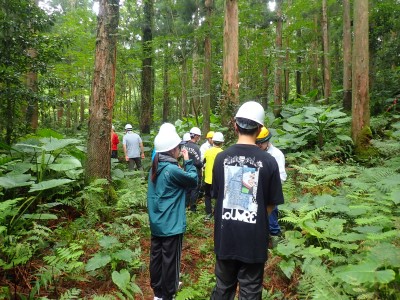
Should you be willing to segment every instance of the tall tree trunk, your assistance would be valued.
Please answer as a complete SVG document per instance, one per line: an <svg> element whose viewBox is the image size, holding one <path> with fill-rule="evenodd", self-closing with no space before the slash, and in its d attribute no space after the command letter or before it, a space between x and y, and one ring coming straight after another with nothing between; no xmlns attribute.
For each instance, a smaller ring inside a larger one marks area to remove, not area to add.
<svg viewBox="0 0 400 300"><path fill-rule="evenodd" d="M234 114L236 107L239 103L239 85L238 62L238 0L225 0L224 28L223 39L223 81L221 105L220 104L222 125L229 127L232 123Z"/></svg>
<svg viewBox="0 0 400 300"><path fill-rule="evenodd" d="M67 99L66 104L66 128L71 128L71 100L69 99Z"/></svg>
<svg viewBox="0 0 400 300"><path fill-rule="evenodd" d="M262 104L265 110L267 110L269 106L269 102L268 104L269 98L269 90L270 82L269 77L270 75L269 66L266 62L263 67L262 74L263 72L263 85L262 100Z"/></svg>
<svg viewBox="0 0 400 300"><path fill-rule="evenodd" d="M141 87L141 120L140 125L142 133L150 133L150 130L152 122L152 115L154 99L153 98L153 85L154 81L153 74L153 57L152 36L154 17L154 0L144 0L144 21L142 29L143 33L143 57L142 64Z"/></svg>
<svg viewBox="0 0 400 300"><path fill-rule="evenodd" d="M352 83L352 138L357 151L361 151L368 146L369 140L371 138L370 121L369 94L369 45L368 32L369 28L368 21L368 1L362 0L354 0L354 33Z"/></svg>
<svg viewBox="0 0 400 300"><path fill-rule="evenodd" d="M80 112L79 123L82 124L84 123L85 119L85 97L86 96L82 95L80 97Z"/></svg>
<svg viewBox="0 0 400 300"><path fill-rule="evenodd" d="M28 132L32 131L34 132L37 130L38 126L39 113L38 98L37 91L38 93L38 75L36 71L34 71L34 67L35 61L37 57L37 50L33 48L29 48L27 51L27 55L31 60L32 62L30 66L31 70L27 72L26 77L26 84L27 88L30 92L30 95L28 99L28 103L26 113L26 125ZM34 5L38 6L40 0L33 0Z"/></svg>
<svg viewBox="0 0 400 300"><path fill-rule="evenodd" d="M10 90L10 86L8 82L6 84L6 93L9 96L5 98L7 99L7 104L6 108L8 113L9 113L9 117L7 121L5 126L6 128L5 141L7 145L11 145L12 141L13 132L15 115L15 101L14 97L10 97L9 94Z"/></svg>
<svg viewBox="0 0 400 300"><path fill-rule="evenodd" d="M204 40L204 76L203 80L204 88L204 93L202 105L203 119L203 124L202 131L205 133L210 130L210 109L211 87L211 57L212 53L211 42L211 34L212 26L211 22L212 12L213 0L205 0L206 20L206 26L207 26L205 39Z"/></svg>
<svg viewBox="0 0 400 300"><path fill-rule="evenodd" d="M118 24L119 20L119 0L100 0L99 9L97 30L95 60L92 94L90 105L90 110L88 127L88 141L87 154L86 177L89 182L97 178L102 178L111 179L110 170L110 158L111 154L110 139L111 128L113 107L115 98L115 74Z"/></svg>
<svg viewBox="0 0 400 300"><path fill-rule="evenodd" d="M282 52L282 28L283 24L282 15L282 0L277 0L276 3L277 18L276 31L276 55L277 55L275 71L274 97L274 107L273 112L276 118L279 116L282 109L282 68L283 60L281 50Z"/></svg>
<svg viewBox="0 0 400 300"><path fill-rule="evenodd" d="M329 99L331 95L331 79L330 68L329 45L328 25L327 8L327 0L322 0L322 29L323 35L322 33L323 41L323 67L324 73L323 71L324 77L324 94L325 102L329 104Z"/></svg>
<svg viewBox="0 0 400 300"><path fill-rule="evenodd" d="M314 13L314 39L312 44L313 62L313 67L311 71L311 86L312 90L318 90L318 93L316 97L318 97L318 94L320 94L319 83L320 82L319 77L319 70L318 72L319 66L319 52L318 27L318 15Z"/></svg>
<svg viewBox="0 0 400 300"><path fill-rule="evenodd" d="M296 71L296 95L298 98L301 94L301 73L300 69L302 64L301 61L301 57L300 53L298 53L296 59L297 64ZM301 29L298 29L297 32L297 36L300 40L301 36Z"/></svg>
<svg viewBox="0 0 400 300"><path fill-rule="evenodd" d="M290 76L289 65L290 61L289 60L289 37L287 37L286 40L286 49L285 62L284 77L285 81L284 96L285 103L287 103L289 99L290 88L290 84L289 80Z"/></svg>
<svg viewBox="0 0 400 300"><path fill-rule="evenodd" d="M181 71L181 106L182 108L179 117L182 118L182 116L187 116L188 112L188 108L187 91L187 80L188 76L187 65L187 60L185 55L182 60Z"/></svg>
<svg viewBox="0 0 400 300"><path fill-rule="evenodd" d="M26 84L27 88L30 92L26 113L26 123L28 132L32 131L35 132L38 127L38 94L37 96L38 88L38 76L36 71L31 70L26 73ZM37 53L36 49L31 48L26 51L31 60L33 61L37 58ZM31 67L33 70L33 63Z"/></svg>
<svg viewBox="0 0 400 300"><path fill-rule="evenodd" d="M162 117L163 122L168 122L170 110L170 103L169 82L169 56L168 51L169 53L168 46L169 42L167 41L165 44L164 54L164 58L163 79L163 119Z"/></svg>
<svg viewBox="0 0 400 300"><path fill-rule="evenodd" d="M352 83L351 74L352 70L351 63L351 33L350 0L343 0L343 92L344 90L343 99L343 107L345 111L351 111L352 93Z"/></svg>

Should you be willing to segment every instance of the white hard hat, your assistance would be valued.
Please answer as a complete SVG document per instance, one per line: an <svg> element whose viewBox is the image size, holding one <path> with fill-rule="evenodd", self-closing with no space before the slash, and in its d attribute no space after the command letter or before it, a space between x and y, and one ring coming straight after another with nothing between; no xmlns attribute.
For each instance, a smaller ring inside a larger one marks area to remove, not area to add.
<svg viewBox="0 0 400 300"><path fill-rule="evenodd" d="M130 124L126 124L125 126L125 130L132 130L132 125Z"/></svg>
<svg viewBox="0 0 400 300"><path fill-rule="evenodd" d="M115 130L115 128L113 124L112 126L112 130Z"/></svg>
<svg viewBox="0 0 400 300"><path fill-rule="evenodd" d="M176 129L174 125L170 123L164 123L160 126L159 133L163 132L168 134L170 132L176 132Z"/></svg>
<svg viewBox="0 0 400 300"><path fill-rule="evenodd" d="M189 141L191 139L190 136L190 132L189 134L188 132L184 134L183 137L182 141L185 142Z"/></svg>
<svg viewBox="0 0 400 300"><path fill-rule="evenodd" d="M155 137L154 144L155 150L157 153L161 152L165 152L173 149L181 143L181 139L177 133L175 132L169 132L168 134L161 132Z"/></svg>
<svg viewBox="0 0 400 300"><path fill-rule="evenodd" d="M216 142L224 142L224 137L222 133L220 132L215 132L213 136L212 140Z"/></svg>
<svg viewBox="0 0 400 300"><path fill-rule="evenodd" d="M236 114L235 119L238 118L242 118L246 119L251 120L261 125L264 125L264 121L265 115L264 109L260 103L253 101L249 101L241 105Z"/></svg>
<svg viewBox="0 0 400 300"><path fill-rule="evenodd" d="M198 135L201 136L201 131L198 127L194 127L190 129L190 134Z"/></svg>

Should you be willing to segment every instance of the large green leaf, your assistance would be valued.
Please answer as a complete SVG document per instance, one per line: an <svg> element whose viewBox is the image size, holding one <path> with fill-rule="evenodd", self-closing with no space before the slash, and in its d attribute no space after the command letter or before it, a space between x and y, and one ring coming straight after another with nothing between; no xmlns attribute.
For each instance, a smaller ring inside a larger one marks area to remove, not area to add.
<svg viewBox="0 0 400 300"><path fill-rule="evenodd" d="M394 280L396 275L394 271L390 269L382 270L377 270L379 263L367 261L362 263L358 265L349 265L344 268L336 274L339 278L348 283L352 285L358 285L366 283L375 284L386 284Z"/></svg>
<svg viewBox="0 0 400 300"><path fill-rule="evenodd" d="M373 247L368 255L369 260L374 261L380 262L382 266L397 268L399 268L400 266L400 249L394 245L392 244L383 242Z"/></svg>
<svg viewBox="0 0 400 300"><path fill-rule="evenodd" d="M125 261L129 263L132 262L132 261L134 257L134 253L132 250L128 249L123 249L116 252L112 255L114 259Z"/></svg>
<svg viewBox="0 0 400 300"><path fill-rule="evenodd" d="M43 145L43 149L47 151L53 151L61 149L74 144L78 144L82 143L82 141L77 139L56 139L54 138L50 139L48 138L44 138L40 140L44 143Z"/></svg>
<svg viewBox="0 0 400 300"><path fill-rule="evenodd" d="M52 179L50 180L44 181L37 184L33 184L30 189L29 192L34 192L51 189L57 187L68 184L69 183L74 181L70 179Z"/></svg>
<svg viewBox="0 0 400 300"><path fill-rule="evenodd" d="M116 245L120 243L119 241L116 237L112 236L104 236L100 239L99 243L102 248L109 249Z"/></svg>
<svg viewBox="0 0 400 300"><path fill-rule="evenodd" d="M14 188L17 187L28 186L32 184L33 182L29 180L31 179L31 175L27 174L20 174L18 175L9 175L2 177L0 177L0 186L6 189Z"/></svg>
<svg viewBox="0 0 400 300"><path fill-rule="evenodd" d="M13 162L8 164L7 166L7 170L10 171L7 175L12 175L23 174L29 170L31 169L32 165L31 163L25 162L21 162L17 161L19 162Z"/></svg>
<svg viewBox="0 0 400 300"><path fill-rule="evenodd" d="M57 171L66 171L74 169L81 168L82 166L81 162L76 158L74 157L63 157L59 159L58 158L57 162L50 165L49 166L50 169Z"/></svg>
<svg viewBox="0 0 400 300"><path fill-rule="evenodd" d="M97 269L101 268L105 266L109 263L111 262L111 256L107 254L100 253L96 253L87 263L85 270L89 272L89 271L93 271Z"/></svg>
<svg viewBox="0 0 400 300"><path fill-rule="evenodd" d="M120 270L120 272L116 271L115 270L112 274L112 279L115 284L122 290L126 290L130 282L131 277L129 272L125 269Z"/></svg>
<svg viewBox="0 0 400 300"><path fill-rule="evenodd" d="M298 251L298 247L293 243L290 243L290 242L286 244L282 243L279 243L277 246L277 251L280 255L288 257L294 253Z"/></svg>
<svg viewBox="0 0 400 300"><path fill-rule="evenodd" d="M285 274L288 279L290 279L295 269L295 261L292 259L288 260L283 260L278 263L280 264L278 264L283 273Z"/></svg>
<svg viewBox="0 0 400 300"><path fill-rule="evenodd" d="M21 217L25 219L43 220L55 220L59 218L57 216L53 214L49 214L45 213L41 214L37 213L39 214L25 214Z"/></svg>

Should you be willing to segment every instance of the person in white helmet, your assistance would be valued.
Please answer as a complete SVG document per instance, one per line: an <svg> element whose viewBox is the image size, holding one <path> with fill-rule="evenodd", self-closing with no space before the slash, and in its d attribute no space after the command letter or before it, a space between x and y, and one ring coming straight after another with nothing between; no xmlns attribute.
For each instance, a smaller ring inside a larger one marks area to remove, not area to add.
<svg viewBox="0 0 400 300"><path fill-rule="evenodd" d="M186 230L186 209L185 205L186 189L196 187L197 185L197 170L189 156L186 149L181 149L181 139L175 130L159 132L154 141L156 152L152 165L148 181L147 205L149 215L151 234L150 264L149 268L150 272L150 284L155 296L154 300L168 300L172 299L177 291L179 285L180 263L183 235ZM184 160L184 166L180 167L177 160L181 154Z"/></svg>
<svg viewBox="0 0 400 300"><path fill-rule="evenodd" d="M205 164L204 171L204 195L205 209L206 215L205 220L207 221L211 219L213 212L211 199L212 199L211 193L212 181L212 174L215 158L218 153L222 152L222 145L224 141L223 133L219 132L214 132L212 138L213 146L205 152L204 157L203 163Z"/></svg>
<svg viewBox="0 0 400 300"><path fill-rule="evenodd" d="M191 139L185 144L185 148L186 148L189 154L189 158L192 159L195 166L198 172L198 185L194 188L187 190L187 205L192 212L196 212L197 208L197 198L198 200L202 179L202 171L203 163L202 165L201 155L198 143L201 137L201 130L197 127L192 127L189 132Z"/></svg>
<svg viewBox="0 0 400 300"><path fill-rule="evenodd" d="M125 159L128 163L129 170L134 170L136 165L136 170L142 169L141 159L145 158L143 142L140 136L132 131L132 124L126 124L125 129L125 134L123 137L123 147Z"/></svg>
<svg viewBox="0 0 400 300"><path fill-rule="evenodd" d="M264 268L268 251L268 216L276 205L284 203L284 201L278 165L275 159L256 145L256 139L263 125L265 114L263 107L258 102L250 101L241 105L235 117L234 128L239 137L236 144L217 154L213 167L212 194L216 199L216 203L214 215L214 249L216 256L215 270L216 284L210 299L234 299L239 282L239 299L261 299Z"/></svg>

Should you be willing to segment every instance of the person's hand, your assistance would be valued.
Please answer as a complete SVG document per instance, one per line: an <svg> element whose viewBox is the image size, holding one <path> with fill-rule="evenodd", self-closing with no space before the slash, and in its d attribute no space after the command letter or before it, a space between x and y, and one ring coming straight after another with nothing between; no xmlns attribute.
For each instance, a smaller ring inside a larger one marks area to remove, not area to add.
<svg viewBox="0 0 400 300"><path fill-rule="evenodd" d="M141 155L142 160L143 159L145 158L145 154L143 152Z"/></svg>
<svg viewBox="0 0 400 300"><path fill-rule="evenodd" d="M126 161L129 161L129 157L126 155L125 157Z"/></svg>
<svg viewBox="0 0 400 300"><path fill-rule="evenodd" d="M182 157L183 155L184 160L188 160L189 159L189 155L187 150L186 148L182 148L181 151Z"/></svg>

